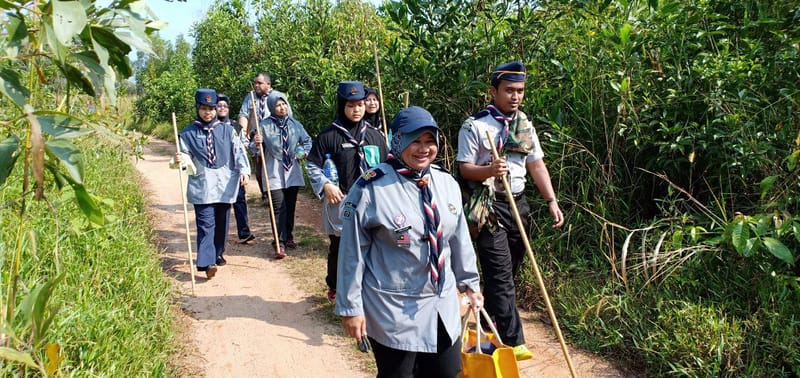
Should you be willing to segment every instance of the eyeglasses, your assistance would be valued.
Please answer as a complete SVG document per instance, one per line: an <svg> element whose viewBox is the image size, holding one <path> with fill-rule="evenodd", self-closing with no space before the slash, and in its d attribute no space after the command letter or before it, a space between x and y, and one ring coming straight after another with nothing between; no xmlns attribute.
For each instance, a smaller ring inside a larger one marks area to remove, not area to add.
<svg viewBox="0 0 800 378"><path fill-rule="evenodd" d="M228 105L221 104L216 106L218 107L216 108L229 108L229 106Z"/></svg>
<svg viewBox="0 0 800 378"><path fill-rule="evenodd" d="M271 82L264 82L256 81L255 84L261 85L265 84L267 85L271 85Z"/></svg>

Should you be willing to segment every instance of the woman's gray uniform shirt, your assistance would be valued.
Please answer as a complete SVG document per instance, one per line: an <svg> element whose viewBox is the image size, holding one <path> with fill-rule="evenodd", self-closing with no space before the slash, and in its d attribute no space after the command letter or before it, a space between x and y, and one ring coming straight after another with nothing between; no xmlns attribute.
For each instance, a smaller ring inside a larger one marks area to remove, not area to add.
<svg viewBox="0 0 800 378"><path fill-rule="evenodd" d="M479 292L479 277L476 264L476 257L462 210L460 189L455 180L446 172L435 166L431 166L430 187L440 214L444 244L440 250L445 256L445 279L442 291L438 294L431 282L428 260L429 247L424 235L424 221L419 190L415 182L399 175L390 165L384 163L364 174L352 188L345 199L341 215L343 226L338 266L336 313L343 316L365 315L367 334L383 345L400 350L437 353L437 313L441 318L453 343L460 338L460 310L457 292L470 288L475 292Z"/></svg>

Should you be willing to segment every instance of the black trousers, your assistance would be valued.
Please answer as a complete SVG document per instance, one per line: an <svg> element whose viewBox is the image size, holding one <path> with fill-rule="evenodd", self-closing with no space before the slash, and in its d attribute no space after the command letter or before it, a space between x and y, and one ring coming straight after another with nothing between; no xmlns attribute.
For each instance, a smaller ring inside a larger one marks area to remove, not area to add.
<svg viewBox="0 0 800 378"><path fill-rule="evenodd" d="M483 277L485 308L495 322L501 338L506 345L515 346L525 344L522 325L516 303L516 297L514 279L522 263L526 249L509 204L506 200L497 199L493 204L493 208L501 226L492 231L485 226L480 232L477 238L477 251ZM530 228L529 214L531 209L523 195L515 201L526 231Z"/></svg>
<svg viewBox="0 0 800 378"><path fill-rule="evenodd" d="M293 236L293 232L295 221L295 211L299 187L294 186L286 188L272 190L270 191L275 219L276 217L280 244L284 245L287 240L294 240Z"/></svg>
<svg viewBox="0 0 800 378"><path fill-rule="evenodd" d="M252 171L254 172L256 180L258 184L261 195L262 200L265 201L267 197L266 192L265 186L263 180L264 175L264 171L260 155L258 156L253 156L252 163L251 167L253 167Z"/></svg>
<svg viewBox="0 0 800 378"><path fill-rule="evenodd" d="M437 328L437 340L438 348L437 353L412 352L394 349L383 345L370 338L378 370L377 378L410 378L414 377L425 378L455 378L462 369L461 362L461 342L460 338L453 344L440 317Z"/></svg>
<svg viewBox="0 0 800 378"><path fill-rule="evenodd" d="M249 228L248 211L246 201L246 194L245 187L240 185L239 188L237 198L233 205L233 209L237 227L237 234L239 239L243 240L250 236L251 232Z"/></svg>
<svg viewBox="0 0 800 378"><path fill-rule="evenodd" d="M326 283L330 290L336 290L339 248L341 238L334 235L329 235L330 242L328 255L327 258L327 275L325 279Z"/></svg>

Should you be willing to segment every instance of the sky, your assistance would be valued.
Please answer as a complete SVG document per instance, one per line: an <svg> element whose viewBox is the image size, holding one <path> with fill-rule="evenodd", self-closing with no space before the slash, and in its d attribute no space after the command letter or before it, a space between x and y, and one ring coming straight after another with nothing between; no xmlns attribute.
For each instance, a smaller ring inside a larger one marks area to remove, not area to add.
<svg viewBox="0 0 800 378"><path fill-rule="evenodd" d="M215 1L203 0L187 0L186 2L159 0L147 0L147 4L151 8L158 18L168 23L166 27L160 30L159 34L163 39L174 42L179 34L183 34L185 40L192 44L194 40L191 35L191 28L193 24L201 20Z"/></svg>

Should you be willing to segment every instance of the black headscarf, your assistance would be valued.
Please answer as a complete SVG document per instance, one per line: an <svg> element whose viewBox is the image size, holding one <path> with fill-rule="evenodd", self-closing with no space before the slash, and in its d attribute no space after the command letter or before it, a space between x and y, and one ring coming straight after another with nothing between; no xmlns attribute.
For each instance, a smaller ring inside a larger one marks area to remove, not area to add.
<svg viewBox="0 0 800 378"><path fill-rule="evenodd" d="M375 113L371 113L365 112L364 119L372 128L377 130L383 133L383 125L380 112L381 114L382 105L380 102L380 98L376 89L371 87L365 89L368 98L371 94L375 95L378 100L379 104L379 108Z"/></svg>

